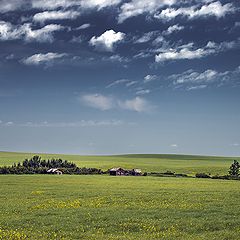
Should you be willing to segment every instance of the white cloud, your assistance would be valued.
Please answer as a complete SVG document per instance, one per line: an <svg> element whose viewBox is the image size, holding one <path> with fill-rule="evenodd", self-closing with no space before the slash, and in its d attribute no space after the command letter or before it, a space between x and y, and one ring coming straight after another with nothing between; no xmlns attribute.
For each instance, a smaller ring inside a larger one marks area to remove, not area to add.
<svg viewBox="0 0 240 240"><path fill-rule="evenodd" d="M3 13L7 12L14 11L21 8L22 9L23 9L29 5L30 4L29 0L1 0L0 3L0 12Z"/></svg>
<svg viewBox="0 0 240 240"><path fill-rule="evenodd" d="M13 126L14 124L14 122L10 121L7 122L3 125L8 126Z"/></svg>
<svg viewBox="0 0 240 240"><path fill-rule="evenodd" d="M174 9L176 8L168 8L154 15L155 18L166 20L170 20L180 15L188 17L189 19L201 17L211 16L215 16L216 18L220 18L225 16L225 15L234 11L236 11L235 10L232 4L230 3L223 5L218 1L202 6L199 10L198 6L194 6L182 8Z"/></svg>
<svg viewBox="0 0 240 240"><path fill-rule="evenodd" d="M188 59L196 59L204 57L215 53L219 51L224 49L224 50L229 46L224 46L218 45L213 42L208 42L207 45L201 48L196 48L193 43L190 43L173 48L160 49L161 51L160 53L155 56L155 61L158 62L162 62L171 60Z"/></svg>
<svg viewBox="0 0 240 240"><path fill-rule="evenodd" d="M219 73L218 72L214 70L209 69L201 73L197 72L192 71L194 70L189 70L180 74L171 75L169 78L174 80L174 84L178 84L193 83L200 83L214 81L219 75Z"/></svg>
<svg viewBox="0 0 240 240"><path fill-rule="evenodd" d="M15 26L8 22L0 21L0 40L8 41L7 40L23 39L26 41L50 42L54 40L53 34L57 31L64 29L65 28L60 25L54 24L47 25L42 28L34 30L32 29L30 24L28 23L24 24L20 26Z"/></svg>
<svg viewBox="0 0 240 240"><path fill-rule="evenodd" d="M158 62L162 62L170 60L188 59L192 59L201 58L211 54L215 52L213 49L208 49L200 48L195 50L187 48L183 48L179 50L171 49L169 50L171 51L160 53L155 56L155 61Z"/></svg>
<svg viewBox="0 0 240 240"><path fill-rule="evenodd" d="M25 31L25 40L28 41L48 42L53 42L54 39L53 34L55 32L63 29L65 28L60 25L56 24L53 24L47 25L40 29L34 30L32 30L29 24L25 24L19 29L22 30L24 33Z"/></svg>
<svg viewBox="0 0 240 240"><path fill-rule="evenodd" d="M60 10L58 11L47 11L35 14L33 17L33 19L35 22L39 22L44 23L46 21L51 20L55 20L72 19L76 19L80 14L80 12L78 11L64 11Z"/></svg>
<svg viewBox="0 0 240 240"><path fill-rule="evenodd" d="M124 57L117 54L113 55L109 57L105 56L102 58L102 60L107 61L115 62L126 63L130 61L127 57Z"/></svg>
<svg viewBox="0 0 240 240"><path fill-rule="evenodd" d="M50 9L48 10L61 8L65 9L71 7L91 8L95 8L100 9L107 7L108 7L119 4L122 0L32 0L32 4L33 8L46 9Z"/></svg>
<svg viewBox="0 0 240 240"><path fill-rule="evenodd" d="M155 75L146 75L144 78L144 83L146 83L156 80L158 77Z"/></svg>
<svg viewBox="0 0 240 240"><path fill-rule="evenodd" d="M79 0L32 0L32 7L38 9L47 9L52 10L50 9L66 8L74 6L79 6L81 5L81 1Z"/></svg>
<svg viewBox="0 0 240 240"><path fill-rule="evenodd" d="M98 109L103 110L103 111L106 110L112 109L114 107L114 103L112 98L110 97L99 94L86 94L81 97L80 100L88 106Z"/></svg>
<svg viewBox="0 0 240 240"><path fill-rule="evenodd" d="M207 85L200 85L196 86L191 86L187 87L186 91L187 89L187 91L196 90L203 89L207 88Z"/></svg>
<svg viewBox="0 0 240 240"><path fill-rule="evenodd" d="M171 144L170 147L177 148L178 146L178 144Z"/></svg>
<svg viewBox="0 0 240 240"><path fill-rule="evenodd" d="M63 54L49 52L49 53L44 54L38 53L40 54L35 54L29 57L22 60L22 64L23 63L27 65L33 65L48 64L46 65L51 64L55 61L61 59L67 55L68 54L62 53Z"/></svg>
<svg viewBox="0 0 240 240"><path fill-rule="evenodd" d="M136 95L142 95L149 94L151 91L148 89L140 89L142 90L138 90L136 93Z"/></svg>
<svg viewBox="0 0 240 240"><path fill-rule="evenodd" d="M78 36L73 36L73 37L70 42L75 43L82 43L84 40L85 39L84 36L80 36L82 35Z"/></svg>
<svg viewBox="0 0 240 240"><path fill-rule="evenodd" d="M120 8L120 13L118 17L118 22L121 23L125 21L126 19L143 14L144 13L154 13L156 10L165 5L171 5L175 3L177 1L175 0L150 0L152 1L146 0L130 0L132 1L123 4Z"/></svg>
<svg viewBox="0 0 240 240"><path fill-rule="evenodd" d="M123 0L82 0L82 2L81 6L87 8L95 8L95 7L99 9L116 5L117 5Z"/></svg>
<svg viewBox="0 0 240 240"><path fill-rule="evenodd" d="M83 24L75 29L76 30L81 30L89 28L91 25L90 23L87 23Z"/></svg>
<svg viewBox="0 0 240 240"><path fill-rule="evenodd" d="M235 41L226 42L222 42L218 44L214 42L209 41L206 45L200 48L196 48L192 42L179 46L171 46L173 47L166 46L166 48L163 44L163 47L159 49L153 50L160 53L155 56L155 62L162 62L174 60L189 59L197 59L201 58L221 52L232 49L240 47L240 39L239 39Z"/></svg>
<svg viewBox="0 0 240 240"><path fill-rule="evenodd" d="M146 112L151 111L152 107L146 100L140 97L136 97L136 98L128 100L118 102L119 106L123 109L130 110L138 112Z"/></svg>
<svg viewBox="0 0 240 240"><path fill-rule="evenodd" d="M71 122L50 122L46 121L40 122L35 122L17 123L9 122L3 123L5 122L0 121L0 126L10 127L11 126L36 128L45 127L64 128L68 127L72 128L83 127L92 127L111 126L119 126L125 124L127 124L121 120L104 120L100 121L92 120L79 120L81 121Z"/></svg>
<svg viewBox="0 0 240 240"><path fill-rule="evenodd" d="M208 69L202 72L198 72L191 69L179 74L174 74L169 76L167 80L171 80L175 88L179 88L183 87L187 90L194 90L207 88L208 86L215 87L213 86L218 87L226 85L230 83L230 84L237 83L239 82L240 72L240 67L238 67L232 71L218 72L216 70Z"/></svg>
<svg viewBox="0 0 240 240"><path fill-rule="evenodd" d="M107 85L106 88L111 88L109 87L117 86L117 85L129 82L129 80L127 79L120 79L118 80L117 80Z"/></svg>
<svg viewBox="0 0 240 240"><path fill-rule="evenodd" d="M135 97L134 99L121 100L113 97L107 96L105 96L101 94L86 94L81 96L80 96L79 100L84 104L87 106L104 111L114 109L120 109L133 111L138 112L147 112L151 111L154 107L148 101L143 98L139 97Z"/></svg>
<svg viewBox="0 0 240 240"><path fill-rule="evenodd" d="M14 28L12 24L4 21L0 21L0 40L8 40L17 39L21 37L21 34L15 29Z"/></svg>
<svg viewBox="0 0 240 240"><path fill-rule="evenodd" d="M177 32L182 30L185 28L182 26L180 26L177 24L169 27L168 28L168 29L164 31L163 30L163 35L169 35L175 32Z"/></svg>
<svg viewBox="0 0 240 240"><path fill-rule="evenodd" d="M126 83L126 87L129 87L133 85L137 84L137 81L128 81L130 82Z"/></svg>
<svg viewBox="0 0 240 240"><path fill-rule="evenodd" d="M96 49L100 51L113 51L114 45L119 42L123 40L125 35L124 33L120 32L116 32L113 30L108 30L103 33L103 34L98 37L94 36L90 39L89 44L93 46L95 46Z"/></svg>
<svg viewBox="0 0 240 240"><path fill-rule="evenodd" d="M135 43L144 43L150 41L152 38L156 33L155 31L151 31L153 32L148 32L146 33L135 41Z"/></svg>

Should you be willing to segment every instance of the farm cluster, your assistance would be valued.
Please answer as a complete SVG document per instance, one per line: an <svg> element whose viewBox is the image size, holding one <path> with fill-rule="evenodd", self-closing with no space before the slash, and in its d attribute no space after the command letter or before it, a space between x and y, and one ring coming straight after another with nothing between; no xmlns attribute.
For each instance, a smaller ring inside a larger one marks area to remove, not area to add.
<svg viewBox="0 0 240 240"><path fill-rule="evenodd" d="M117 168L113 168L109 170L109 174L113 176L141 176L142 174L141 169L137 169L127 170L119 167Z"/></svg>

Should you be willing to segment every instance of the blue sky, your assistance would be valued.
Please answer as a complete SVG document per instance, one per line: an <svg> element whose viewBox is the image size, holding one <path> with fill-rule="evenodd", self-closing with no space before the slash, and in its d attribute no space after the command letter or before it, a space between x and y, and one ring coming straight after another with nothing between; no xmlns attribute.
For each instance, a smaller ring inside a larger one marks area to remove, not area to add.
<svg viewBox="0 0 240 240"><path fill-rule="evenodd" d="M85 154L154 153L174 153L220 155L240 155L240 93L240 5L238 1L196 0L88 0L0 0L0 150Z"/></svg>

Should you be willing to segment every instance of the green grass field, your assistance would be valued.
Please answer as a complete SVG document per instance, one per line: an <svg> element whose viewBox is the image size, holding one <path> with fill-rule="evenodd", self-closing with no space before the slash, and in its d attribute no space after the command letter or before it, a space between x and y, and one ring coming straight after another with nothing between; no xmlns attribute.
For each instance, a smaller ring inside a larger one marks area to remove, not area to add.
<svg viewBox="0 0 240 240"><path fill-rule="evenodd" d="M8 240L39 239L64 239L68 240L75 239L142 239L180 239L185 240L200 239L232 240L239 239L240 233L240 190L240 181L187 178L141 177L118 177L102 175L89 176L79 175L0 175L0 239ZM48 155L40 154L44 157L59 157L76 162L79 166L98 167L105 169L115 166L121 166L129 168L138 167L146 171L158 171L171 170L186 173L203 172L221 173L226 174L233 158L225 158L194 156L160 155L148 155L104 156L86 156ZM0 155L0 165L10 165L34 154L4 153L3 151Z"/></svg>
<svg viewBox="0 0 240 240"><path fill-rule="evenodd" d="M193 175L198 172L204 172L214 174L227 174L229 167L234 159L240 160L240 158L198 156L184 155L150 154L133 155L105 156L86 156L72 155L50 154L36 154L41 156L43 159L52 158L57 158L57 157L71 161L75 163L80 167L93 167L100 168L104 170L114 167L120 167L132 169L133 168L139 168L143 171L151 172L152 171L161 172L169 170L174 171L179 173L183 173ZM31 158L35 153L22 153L0 152L0 166L7 165L12 165L13 163L22 162L26 158Z"/></svg>
<svg viewBox="0 0 240 240"><path fill-rule="evenodd" d="M0 180L1 184L0 189L1 193L0 202L0 239L219 239L239 239L240 229L239 181L210 180L198 179L144 177L121 177L99 176L74 176L66 175L62 176L46 175L25 176L1 175Z"/></svg>

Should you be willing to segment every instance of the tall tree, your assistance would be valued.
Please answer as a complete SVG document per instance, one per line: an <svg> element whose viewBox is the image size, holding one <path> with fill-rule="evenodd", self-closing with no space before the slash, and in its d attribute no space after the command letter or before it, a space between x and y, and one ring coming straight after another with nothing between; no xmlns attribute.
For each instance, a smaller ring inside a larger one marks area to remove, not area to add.
<svg viewBox="0 0 240 240"><path fill-rule="evenodd" d="M230 176L239 176L239 172L240 166L239 162L236 160L234 160L234 161L230 167L229 172Z"/></svg>

